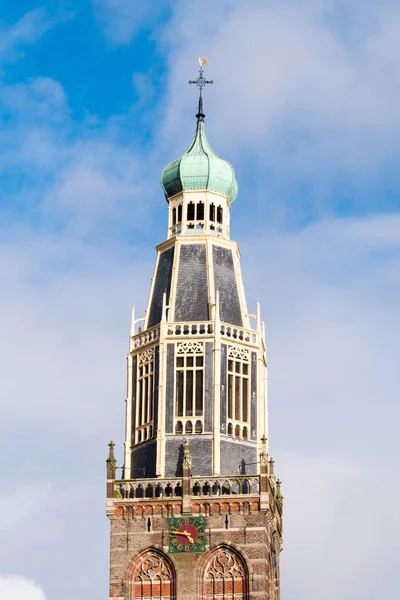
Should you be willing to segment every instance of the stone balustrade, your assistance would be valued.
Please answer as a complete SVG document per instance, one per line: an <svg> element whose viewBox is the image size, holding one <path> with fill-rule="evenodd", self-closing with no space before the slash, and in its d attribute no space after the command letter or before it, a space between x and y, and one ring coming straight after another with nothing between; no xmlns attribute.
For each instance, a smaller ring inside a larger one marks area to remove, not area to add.
<svg viewBox="0 0 400 600"><path fill-rule="evenodd" d="M190 494L192 498L201 498L242 495L258 495L260 490L259 475L244 475L246 476L224 477L194 477L190 478ZM121 480L115 481L114 486L116 500L132 500L161 498L178 499L182 497L182 478L158 479L144 479L137 480Z"/></svg>
<svg viewBox="0 0 400 600"><path fill-rule="evenodd" d="M207 337L215 335L215 324L209 320L205 322L192 322L184 323L180 322L170 323L166 322L166 338L183 338L186 336L202 336ZM227 340L239 341L247 345L256 346L258 333L256 330L242 328L221 322L219 332L222 339ZM160 324L154 327L133 336L133 341L132 345L133 349L141 348L158 341L160 337Z"/></svg>
<svg viewBox="0 0 400 600"><path fill-rule="evenodd" d="M140 332L133 337L133 347L134 349L148 345L153 343L159 339L160 335L160 326L158 325L147 330L146 331Z"/></svg>

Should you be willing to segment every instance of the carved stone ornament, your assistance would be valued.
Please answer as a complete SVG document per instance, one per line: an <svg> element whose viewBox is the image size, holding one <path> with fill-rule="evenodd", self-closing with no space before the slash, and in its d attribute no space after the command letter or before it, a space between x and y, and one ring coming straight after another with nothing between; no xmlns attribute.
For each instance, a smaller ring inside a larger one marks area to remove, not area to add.
<svg viewBox="0 0 400 600"><path fill-rule="evenodd" d="M190 452L189 445L189 441L186 439L184 443L184 448L183 465L191 469L192 465L192 458Z"/></svg>
<svg viewBox="0 0 400 600"><path fill-rule="evenodd" d="M140 354L138 359L139 367L148 362L151 362L154 358L154 349L148 349Z"/></svg>
<svg viewBox="0 0 400 600"><path fill-rule="evenodd" d="M198 354L202 354L203 352L203 343L201 342L197 342L188 341L184 342L179 342L177 345L177 355Z"/></svg>
<svg viewBox="0 0 400 600"><path fill-rule="evenodd" d="M249 353L248 349L238 346L229 345L228 348L228 357L230 358L234 358L239 359L245 361L249 361Z"/></svg>

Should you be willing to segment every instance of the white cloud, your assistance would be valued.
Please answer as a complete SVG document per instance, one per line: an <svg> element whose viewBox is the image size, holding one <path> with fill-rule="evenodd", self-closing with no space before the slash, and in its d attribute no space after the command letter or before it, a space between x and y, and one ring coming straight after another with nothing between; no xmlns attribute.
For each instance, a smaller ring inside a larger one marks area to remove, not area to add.
<svg viewBox="0 0 400 600"><path fill-rule="evenodd" d="M59 22L72 17L71 13L60 11L59 16L53 16L48 13L45 8L37 8L24 14L16 23L8 26L0 23L0 58L4 61L12 61L18 59L21 53L25 47L34 44Z"/></svg>
<svg viewBox="0 0 400 600"><path fill-rule="evenodd" d="M120 143L118 138L121 125L111 119L109 124L83 123L78 134L72 121L64 88L54 79L38 77L27 82L5 86L0 92L0 113L6 117L0 145L2 152L1 173L18 178L21 184L8 200L9 207L16 207L18 202L22 202L32 210L37 210L37 217L49 227L72 229L82 235L95 231L99 235L103 225L109 230L117 225L130 223L131 228L136 228L145 214L152 213L152 191L159 186L152 162L142 148Z"/></svg>
<svg viewBox="0 0 400 600"><path fill-rule="evenodd" d="M281 556L282 564L282 595L289 600L301 598L333 600L338 597L374 600L380 587L382 594L389 596L393 594L393 583L383 575L390 570L391 557L398 556L400 549L400 520L395 516L400 498L400 489L396 481L396 470L373 460L357 462L350 457L314 457L295 454L285 454L281 457L279 469L285 479L284 492L287 498L284 502L285 548ZM374 520L374 506L379 517L377 524Z"/></svg>
<svg viewBox="0 0 400 600"><path fill-rule="evenodd" d="M11 599L20 600L45 600L45 595L42 589L32 581L19 576L0 576L0 597L11 600Z"/></svg>
<svg viewBox="0 0 400 600"><path fill-rule="evenodd" d="M23 485L19 487L15 487L5 488L0 499L0 531L11 530L16 527L22 527L24 522L30 517L39 509L41 504L45 501L47 493L50 493L50 488L45 482Z"/></svg>
<svg viewBox="0 0 400 600"><path fill-rule="evenodd" d="M169 60L171 68L170 91L166 137L179 132L182 115L192 114L195 103L195 91L182 87L187 77L193 78L196 71L195 59L198 53L206 54L211 61L206 74L216 82L206 93L205 108L215 138L219 138L219 150L242 159L257 156L257 161L274 177L284 172L286 177L304 175L327 185L327 176L338 171L349 173L353 178L361 168L367 178L376 177L386 160L399 154L400 109L396 99L400 93L399 63L400 59L400 9L391 2L380 3L378 7L368 2L362 10L359 2L345 8L324 2L233 2L201 2L193 3L190 11L185 11L181 4L175 6L175 19L165 33L164 47L170 51Z"/></svg>
<svg viewBox="0 0 400 600"><path fill-rule="evenodd" d="M148 27L154 28L154 23L164 15L166 8L169 4L169 0L147 0L147 2L138 2L130 0L92 0L93 8L101 26L110 40L114 43L119 44L129 44L134 36L140 29Z"/></svg>

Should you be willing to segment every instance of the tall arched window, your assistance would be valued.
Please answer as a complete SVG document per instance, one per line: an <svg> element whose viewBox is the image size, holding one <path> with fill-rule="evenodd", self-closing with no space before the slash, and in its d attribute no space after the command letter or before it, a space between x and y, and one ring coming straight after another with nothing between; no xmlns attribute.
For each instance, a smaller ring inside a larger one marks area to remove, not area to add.
<svg viewBox="0 0 400 600"><path fill-rule="evenodd" d="M175 575L173 566L168 557L163 553L155 549L150 549L137 556L132 565L129 584L129 598L137 600L149 600L153 599L162 600L175 600Z"/></svg>
<svg viewBox="0 0 400 600"><path fill-rule="evenodd" d="M195 206L193 202L190 202L187 206L187 219L188 221L192 221L195 220Z"/></svg>
<svg viewBox="0 0 400 600"><path fill-rule="evenodd" d="M203 587L202 600L245 600L248 596L248 578L247 569L244 561L240 554L233 549L222 546L213 550L206 561L203 571L202 583Z"/></svg>
<svg viewBox="0 0 400 600"><path fill-rule="evenodd" d="M197 205L196 209L196 219L199 220L204 220L204 204L201 202L200 201Z"/></svg>
<svg viewBox="0 0 400 600"><path fill-rule="evenodd" d="M215 220L215 205L213 204L211 204L209 210L209 215L210 221L214 222Z"/></svg>

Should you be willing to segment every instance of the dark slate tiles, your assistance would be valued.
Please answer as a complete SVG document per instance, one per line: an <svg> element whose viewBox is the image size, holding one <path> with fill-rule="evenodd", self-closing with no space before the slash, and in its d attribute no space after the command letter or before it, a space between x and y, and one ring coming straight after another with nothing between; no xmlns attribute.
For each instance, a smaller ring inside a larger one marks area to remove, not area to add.
<svg viewBox="0 0 400 600"><path fill-rule="evenodd" d="M132 478L138 478L143 477L148 478L156 476L156 439L154 438L135 447L132 452Z"/></svg>
<svg viewBox="0 0 400 600"><path fill-rule="evenodd" d="M182 464L184 445L185 439L189 439L189 446L192 459L192 476L210 476L212 473L212 445L211 436L202 435L193 436L168 436L166 440L166 448L165 477L182 477Z"/></svg>
<svg viewBox="0 0 400 600"><path fill-rule="evenodd" d="M151 303L148 327L151 327L161 322L163 294L166 293L167 304L168 303L170 294L172 272L174 257L174 246L164 251L160 256L156 274Z"/></svg>
<svg viewBox="0 0 400 600"><path fill-rule="evenodd" d="M213 254L214 276L215 291L219 290L220 306L220 319L223 322L242 327L243 325L239 296L234 266L232 251L229 249L221 246L213 245Z"/></svg>
<svg viewBox="0 0 400 600"><path fill-rule="evenodd" d="M207 321L209 318L208 295L208 286L206 256L206 248L204 244L186 244L181 246L180 251L176 298L175 303L175 321Z"/></svg>
<svg viewBox="0 0 400 600"><path fill-rule="evenodd" d="M253 474L257 472L257 452L256 445L253 446L237 440L232 440L228 438L222 438L220 447L221 465L221 473L225 475L246 474Z"/></svg>

